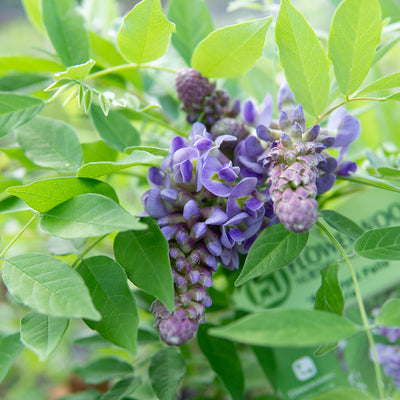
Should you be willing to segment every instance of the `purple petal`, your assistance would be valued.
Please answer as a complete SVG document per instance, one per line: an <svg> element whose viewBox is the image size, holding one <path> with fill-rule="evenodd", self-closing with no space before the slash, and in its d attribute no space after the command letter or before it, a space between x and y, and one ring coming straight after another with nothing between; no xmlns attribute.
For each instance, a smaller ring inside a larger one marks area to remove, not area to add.
<svg viewBox="0 0 400 400"><path fill-rule="evenodd" d="M256 128L256 133L257 135L260 139L265 141L268 142L272 141L269 132L270 132L268 128L266 126L262 125L258 125Z"/></svg>
<svg viewBox="0 0 400 400"><path fill-rule="evenodd" d="M172 204L177 200L179 191L176 189L162 189L160 193L161 199L170 204Z"/></svg>
<svg viewBox="0 0 400 400"><path fill-rule="evenodd" d="M175 173L175 178L176 182L181 183L189 183L191 180L193 176L193 165L191 161L190 160L186 160L179 164L177 169Z"/></svg>
<svg viewBox="0 0 400 400"><path fill-rule="evenodd" d="M317 178L316 183L318 194L322 194L330 190L333 186L337 177L333 174L329 173L321 176Z"/></svg>
<svg viewBox="0 0 400 400"><path fill-rule="evenodd" d="M304 131L306 122L305 120L303 108L301 104L298 104L295 108L293 112L293 118L292 116L293 122L297 122L302 128Z"/></svg>
<svg viewBox="0 0 400 400"><path fill-rule="evenodd" d="M161 185L162 185L164 181L165 175L159 168L155 167L150 167L148 171L147 178L149 182L149 183L160 186Z"/></svg>
<svg viewBox="0 0 400 400"><path fill-rule="evenodd" d="M167 241L171 241L170 240L175 238L177 231L177 230L176 226L164 226L166 227L162 227L161 230L165 237Z"/></svg>
<svg viewBox="0 0 400 400"><path fill-rule="evenodd" d="M220 135L215 139L215 143L217 147L220 147L223 142L226 141L237 141L237 138L235 136L231 135Z"/></svg>
<svg viewBox="0 0 400 400"><path fill-rule="evenodd" d="M238 225L246 219L250 217L249 216L247 213L243 212L241 212L230 219L223 225L226 226L233 226Z"/></svg>
<svg viewBox="0 0 400 400"><path fill-rule="evenodd" d="M206 132L206 128L205 125L199 122L195 122L192 127L189 137L189 140L193 140L196 136L204 136Z"/></svg>
<svg viewBox="0 0 400 400"><path fill-rule="evenodd" d="M232 182L237 178L240 171L240 167L232 167L232 163L230 161L230 163L222 168L218 173L219 178L228 182Z"/></svg>
<svg viewBox="0 0 400 400"><path fill-rule="evenodd" d="M330 116L328 122L327 127L329 131L336 131L339 127L342 122L343 118L348 114L345 108L346 107L339 107L339 108L333 111Z"/></svg>
<svg viewBox="0 0 400 400"><path fill-rule="evenodd" d="M257 179L253 177L247 177L249 178L245 178L236 185L232 191L231 196L233 198L238 198L245 197L251 194L254 190L257 184Z"/></svg>
<svg viewBox="0 0 400 400"><path fill-rule="evenodd" d="M200 215L200 211L195 200L189 200L185 205L183 211L183 215L186 220L189 220L191 217Z"/></svg>
<svg viewBox="0 0 400 400"><path fill-rule="evenodd" d="M360 127L360 122L355 118L349 114L344 116L342 121L341 128L336 137L336 141L335 142L334 147L342 147L347 146L359 137L361 132Z"/></svg>
<svg viewBox="0 0 400 400"><path fill-rule="evenodd" d="M207 234L204 239L203 239L209 252L214 256L220 256L222 252L222 248L221 243L218 238L211 240L207 239Z"/></svg>
<svg viewBox="0 0 400 400"><path fill-rule="evenodd" d="M295 100L294 95L290 89L286 81L279 89L277 98L278 100L278 108L281 112L282 109L290 108L289 109L294 107L296 103Z"/></svg>
<svg viewBox="0 0 400 400"><path fill-rule="evenodd" d="M211 207L210 210L209 216L206 220L205 223L208 225L220 225L227 221L228 217L227 217L226 213L217 207Z"/></svg>
<svg viewBox="0 0 400 400"><path fill-rule="evenodd" d="M257 116L257 112L256 108L254 104L251 100L248 100L244 102L242 109L242 118L244 122L250 125L252 125L255 121Z"/></svg>
<svg viewBox="0 0 400 400"><path fill-rule="evenodd" d="M268 127L271 124L272 120L273 112L272 95L268 93L264 99L261 105L261 108L260 112L258 116L257 124L259 125L263 125Z"/></svg>
<svg viewBox="0 0 400 400"><path fill-rule="evenodd" d="M156 218L160 218L165 216L169 214L164 205L161 199L160 195L160 191L155 189L151 189L145 193L142 197L142 201L145 209L152 217Z"/></svg>
<svg viewBox="0 0 400 400"><path fill-rule="evenodd" d="M231 188L225 184L220 182L208 180L209 181L203 181L203 184L206 189L210 192L216 196L221 197L227 197L229 196L231 192Z"/></svg>
<svg viewBox="0 0 400 400"><path fill-rule="evenodd" d="M230 249L235 246L235 242L227 232L225 228L226 227L223 227L222 232L220 239L221 242L223 246L227 249ZM229 259L228 263L230 261L230 257L229 255ZM226 254L225 257L227 257ZM223 252L222 254L224 254ZM226 264L225 262L224 264Z"/></svg>
<svg viewBox="0 0 400 400"><path fill-rule="evenodd" d="M289 118L286 112L285 111L281 111L279 117L279 126L282 131L286 131L288 129L292 126L292 123Z"/></svg>
<svg viewBox="0 0 400 400"><path fill-rule="evenodd" d="M253 198L248 199L245 203L245 207L246 213L249 209L249 211L254 212L258 210L262 207L263 207L263 203L259 200L258 199L253 197Z"/></svg>
<svg viewBox="0 0 400 400"><path fill-rule="evenodd" d="M238 228L234 228L229 230L229 234L236 242L240 242L244 240L244 237L242 231Z"/></svg>
<svg viewBox="0 0 400 400"><path fill-rule="evenodd" d="M192 230L193 236L192 234L190 235L196 239L199 239L205 236L208 230L207 224L203 222L198 222L193 226Z"/></svg>
<svg viewBox="0 0 400 400"><path fill-rule="evenodd" d="M357 164L355 162L351 161L344 161L340 166L337 172L338 175L343 176L351 176L350 172L356 172L357 168Z"/></svg>
<svg viewBox="0 0 400 400"><path fill-rule="evenodd" d="M185 138L178 136L176 136L171 140L170 153L173 154L178 150L187 146L187 142Z"/></svg>

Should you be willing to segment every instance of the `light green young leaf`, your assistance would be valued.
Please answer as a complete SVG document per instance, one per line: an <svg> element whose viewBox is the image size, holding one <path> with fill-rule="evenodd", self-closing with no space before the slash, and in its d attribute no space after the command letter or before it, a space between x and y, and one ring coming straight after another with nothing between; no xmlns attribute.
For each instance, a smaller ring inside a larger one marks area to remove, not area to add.
<svg viewBox="0 0 400 400"><path fill-rule="evenodd" d="M378 315L375 319L375 323L379 326L390 327L400 327L400 299L396 298L397 299L391 299L386 302L382 307Z"/></svg>
<svg viewBox="0 0 400 400"><path fill-rule="evenodd" d="M252 345L279 347L303 347L319 345L335 342L350 337L359 331L359 328L351 321L332 313L299 309L273 309L249 315L231 323L225 326L210 329L208 334L230 340Z"/></svg>
<svg viewBox="0 0 400 400"><path fill-rule="evenodd" d="M139 288L157 297L171 311L174 306L174 295L173 282L169 257L169 250L168 243L157 224L150 218L143 219L148 225L148 230L136 231L122 232L117 235L114 242L114 252L115 258L125 269L129 279Z"/></svg>
<svg viewBox="0 0 400 400"><path fill-rule="evenodd" d="M71 80L80 82L85 80L85 79L89 74L95 63L94 59L90 59L90 60L82 64L70 66L65 71L55 74L54 77L55 81L64 80Z"/></svg>
<svg viewBox="0 0 400 400"><path fill-rule="evenodd" d="M54 317L37 313L38 312L31 311L23 316L20 322L21 340L25 345L27 347L37 354L41 361L45 360L56 349L64 335L69 324L69 320L61 317Z"/></svg>
<svg viewBox="0 0 400 400"><path fill-rule="evenodd" d="M204 76L216 78L223 77L232 77L240 75L249 70L262 55L266 32L272 21L272 17L268 17L226 27L215 30L199 43L194 51L191 62L191 66L202 73Z"/></svg>
<svg viewBox="0 0 400 400"><path fill-rule="evenodd" d="M13 363L23 348L23 345L20 340L20 333L16 333L6 336L0 336L0 382L2 382L6 376Z"/></svg>
<svg viewBox="0 0 400 400"><path fill-rule="evenodd" d="M293 91L297 101L303 105L304 109L314 116L318 116L326 105L330 89L328 60L324 50L315 33L302 14L293 6L289 0L282 0L278 16L275 32L275 37L279 50L279 57L280 63L284 69L287 80L290 86Z"/></svg>
<svg viewBox="0 0 400 400"><path fill-rule="evenodd" d="M368 93L384 89L391 89L400 87L400 73L395 73L391 74L381 78L374 82L369 85L356 94L355 97L357 97L366 93Z"/></svg>
<svg viewBox="0 0 400 400"><path fill-rule="evenodd" d="M149 374L152 387L156 395L159 400L171 400L175 393L177 387L180 381L186 373L186 367L185 362L179 351L176 347L166 347L159 350L153 357L149 369Z"/></svg>
<svg viewBox="0 0 400 400"><path fill-rule="evenodd" d="M11 55L9 56L0 56L0 73L10 71L31 73L44 72L57 72L65 68L60 64L48 59L40 58L36 58L24 55Z"/></svg>
<svg viewBox="0 0 400 400"><path fill-rule="evenodd" d="M77 176L80 177L88 177L95 178L117 172L124 169L139 165L154 166L159 166L164 157L151 154L146 151L134 150L130 155L119 161L114 162L110 161L105 161L93 162L83 165L79 170Z"/></svg>
<svg viewBox="0 0 400 400"><path fill-rule="evenodd" d="M380 228L370 230L366 232L355 242L354 249L356 253L365 258L372 259L395 260L400 260L400 226L396 226L392 227Z"/></svg>
<svg viewBox="0 0 400 400"><path fill-rule="evenodd" d="M335 211L331 210L321 210L320 214L321 214L325 221L333 228L354 240L358 239L364 232L362 228L353 221L339 213Z"/></svg>
<svg viewBox="0 0 400 400"><path fill-rule="evenodd" d="M89 292L80 276L65 263L55 258L42 254L23 254L9 259L5 261L2 269L2 278L10 293L19 301L25 305L40 313L56 317L77 318L83 317L98 320L100 315L93 305Z"/></svg>
<svg viewBox="0 0 400 400"><path fill-rule="evenodd" d="M85 178L63 178L51 178L38 181L22 186L16 186L8 188L7 192L22 199L27 204L32 208L42 213L51 209L75 196L87 193L96 193L109 197L117 203L118 199L114 189L107 183L93 179Z"/></svg>
<svg viewBox="0 0 400 400"><path fill-rule="evenodd" d="M44 107L44 103L41 99L7 92L0 92L0 138L13 129L28 122L36 116Z"/></svg>
<svg viewBox="0 0 400 400"><path fill-rule="evenodd" d="M41 13L41 0L22 0L23 6L26 14L31 23L42 33L46 33L43 25L43 21Z"/></svg>
<svg viewBox="0 0 400 400"><path fill-rule="evenodd" d="M175 28L174 24L170 22L166 19L161 6L160 0L141 0L125 17L117 37L117 44L120 51L125 58L130 61L139 64L145 63L160 58L166 51L170 41L171 35Z"/></svg>
<svg viewBox="0 0 400 400"><path fill-rule="evenodd" d="M176 26L176 31L172 36L172 44L184 59L188 65L190 65L190 61L194 50L198 43L213 31L213 24L206 2L203 0L172 0L169 6L168 13L168 17Z"/></svg>
<svg viewBox="0 0 400 400"><path fill-rule="evenodd" d="M100 107L92 104L90 115L94 125L100 136L104 140L106 144L113 148L122 152L128 147L138 145L140 144L140 137L139 133L126 117L117 111L110 111L107 116L104 113Z"/></svg>
<svg viewBox="0 0 400 400"><path fill-rule="evenodd" d="M397 169L389 167L378 167L377 170L377 172L381 174L382 176L390 178L398 178L400 175L400 169Z"/></svg>
<svg viewBox="0 0 400 400"><path fill-rule="evenodd" d="M336 388L309 398L309 400L365 400L375 400L364 392L357 389L351 388Z"/></svg>
<svg viewBox="0 0 400 400"><path fill-rule="evenodd" d="M349 177L343 176L338 176L338 179L342 180L346 180L351 182L365 185L375 187L377 188L395 192L400 194L400 187L391 183L385 181L381 179L371 176L370 176L358 174L357 175L353 175ZM400 97L399 95L399 99L400 101Z"/></svg>
<svg viewBox="0 0 400 400"><path fill-rule="evenodd" d="M337 263L324 268L321 271L321 285L316 294L315 304L314 309L333 313L340 315L343 315L344 305L344 299L342 291L339 283L338 274L339 270L339 266Z"/></svg>
<svg viewBox="0 0 400 400"><path fill-rule="evenodd" d="M89 60L89 37L84 25L84 18L77 9L76 0L42 0L43 21L50 39L57 53L65 66L71 66L84 63Z"/></svg>
<svg viewBox="0 0 400 400"><path fill-rule="evenodd" d="M117 358L113 357L105 357L93 361L86 365L74 368L73 371L77 374L86 382L93 385L98 384L116 378L124 378L133 375L133 367L128 363Z"/></svg>
<svg viewBox="0 0 400 400"><path fill-rule="evenodd" d="M372 63L371 66L373 66L385 56L390 50L396 46L396 45L400 40L400 36L399 36L389 40L380 46L378 46Z"/></svg>
<svg viewBox="0 0 400 400"><path fill-rule="evenodd" d="M367 2L363 0L345 0L340 5L336 11L331 25L328 44L329 50L329 55L332 60L334 67L336 79L343 94L347 96L353 93L361 84L367 75L374 57L376 48L379 42L382 27L381 12L378 0L371 0Z"/></svg>
<svg viewBox="0 0 400 400"><path fill-rule="evenodd" d="M275 270L283 267L289 264L296 259L306 245L308 238L308 233L298 234L286 230L282 224L278 224L267 228L261 233L251 247L242 270L239 276L235 282L235 286L240 286L249 280L269 273Z"/></svg>
<svg viewBox="0 0 400 400"><path fill-rule="evenodd" d="M133 146L125 148L125 152L126 154L130 154L134 151L145 151L153 155L160 156L165 156L169 154L169 150L167 149L157 147L145 146Z"/></svg>
<svg viewBox="0 0 400 400"><path fill-rule="evenodd" d="M235 344L226 340L209 336L207 330L213 325L207 324L202 324L199 328L197 335L199 346L202 352L209 362L213 370L216 372L231 395L233 400L240 400L244 399L244 378L241 364Z"/></svg>
<svg viewBox="0 0 400 400"><path fill-rule="evenodd" d="M124 231L132 229L146 229L146 226L140 223L137 219L127 212L111 199L102 195L90 193L77 196L70 199L43 214L40 223L42 228L50 234L67 239L84 237L99 236L119 231Z"/></svg>
<svg viewBox="0 0 400 400"><path fill-rule="evenodd" d="M84 320L91 329L95 330L103 337L111 342L128 350L134 355L136 351L138 320L138 313L135 299L128 285L126 273L122 267L112 259L105 256L98 256L89 258L83 260L77 268L77 272L82 276L91 294L94 305L100 313L103 318L99 321Z"/></svg>
<svg viewBox="0 0 400 400"><path fill-rule="evenodd" d="M68 171L76 171L80 166L82 162L82 149L77 135L74 129L65 122L61 121L38 117L26 124L22 127L17 129L17 140L26 157L34 163L42 167Z"/></svg>

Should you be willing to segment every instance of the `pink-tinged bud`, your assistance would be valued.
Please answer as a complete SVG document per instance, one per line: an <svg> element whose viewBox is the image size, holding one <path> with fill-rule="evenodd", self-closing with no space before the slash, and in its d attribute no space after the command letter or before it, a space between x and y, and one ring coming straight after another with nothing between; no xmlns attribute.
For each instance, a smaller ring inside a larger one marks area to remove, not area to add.
<svg viewBox="0 0 400 400"><path fill-rule="evenodd" d="M194 336L198 329L198 323L195 319L191 319L186 316L186 312L184 316L173 313L169 318L161 320L158 326L158 330L161 338L167 345L175 346L176 345L183 345L190 339Z"/></svg>

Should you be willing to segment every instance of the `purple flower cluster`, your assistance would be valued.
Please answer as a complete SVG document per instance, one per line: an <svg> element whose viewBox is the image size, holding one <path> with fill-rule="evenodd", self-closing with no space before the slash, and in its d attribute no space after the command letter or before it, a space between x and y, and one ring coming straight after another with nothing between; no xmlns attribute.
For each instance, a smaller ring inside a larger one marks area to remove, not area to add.
<svg viewBox="0 0 400 400"><path fill-rule="evenodd" d="M192 124L195 122L202 122L210 130L212 125L223 117L232 118L236 117L240 111L240 103L237 101L234 102L232 107L230 107L230 97L226 91L222 89L216 89L215 83L211 83L207 78L202 76L199 71L189 68L185 68L178 71L176 82L176 86L179 100L182 102L182 108L187 114L187 121Z"/></svg>
<svg viewBox="0 0 400 400"><path fill-rule="evenodd" d="M266 96L259 114L252 102L245 102L243 109L243 118L249 124L255 124L258 138L267 143L267 150L263 152L263 147L255 137L249 137L237 146L235 162L242 167L242 174L262 179L267 175L269 180L269 190L276 215L288 230L298 233L306 232L314 225L318 217L318 204L315 199L318 194L324 193L332 187L335 181L337 173L345 175L355 171L356 164L351 162L342 162L351 142L359 136L360 130L359 122L344 110L340 109L333 114L327 129L321 129L318 124L306 130L306 123L302 106L296 105L293 94L285 84L280 90L278 96L278 104L280 115L278 123L272 120L272 100L270 96ZM330 147L336 147L340 149L338 160L334 158L325 150ZM330 133L337 133L336 138ZM261 120L265 124L258 124Z"/></svg>
<svg viewBox="0 0 400 400"><path fill-rule="evenodd" d="M258 233L270 223L271 207L267 191L258 189L263 185L254 177L240 178L240 168L234 165L219 148L224 142L235 141L236 137L228 135L218 136L214 141L203 124L195 122L188 140L178 136L172 140L170 153L163 162L160 168L149 168L148 179L151 189L144 194L142 199L146 212L156 219L170 246L170 255L175 292L175 310L170 314L159 300L154 303L152 309L161 338L169 345L182 345L195 334L199 323L204 322L204 309L212 304L206 289L212 284L212 273L216 270L218 262L229 269L236 269L239 265L238 253L247 253Z"/></svg>
<svg viewBox="0 0 400 400"><path fill-rule="evenodd" d="M252 101L244 102L239 120L240 104L236 101L232 110L228 108L229 98L225 91L220 91L198 72L190 68L179 71L176 82L178 94L189 122L194 123L189 138L176 137L171 141L170 152L159 168L151 167L147 175L151 189L143 195L142 201L147 214L155 218L169 243L170 255L175 293L175 309L170 313L158 299L152 305L155 324L162 338L168 345L181 345L192 337L205 317L205 308L212 304L206 289L212 285L212 275L219 263L229 269L236 269L239 265L239 253L246 254L259 233L267 226L280 222L289 230L297 233L309 231L319 217L316 196L329 190L335 182L336 174L348 174L354 170L356 164L343 161L350 143L361 133L358 121L341 109L334 112L326 130L316 125L307 129L302 106L296 105L293 94L287 85L282 86L278 94L279 121L273 121L272 95L267 95L258 110ZM330 147L337 147L340 155L335 159L325 150ZM249 134L254 129L257 136Z"/></svg>

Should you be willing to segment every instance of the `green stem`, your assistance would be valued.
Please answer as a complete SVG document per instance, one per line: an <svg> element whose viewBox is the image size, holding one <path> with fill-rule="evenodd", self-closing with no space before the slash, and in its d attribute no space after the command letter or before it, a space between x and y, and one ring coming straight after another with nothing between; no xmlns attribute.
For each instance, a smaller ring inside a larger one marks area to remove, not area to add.
<svg viewBox="0 0 400 400"><path fill-rule="evenodd" d="M86 80L98 78L108 74L122 71L130 69L135 69L139 68L146 69L151 69L163 71L175 74L178 72L176 71L165 67L150 65L141 65L133 63L129 63L131 64L124 64L104 69L100 71L93 73L86 77Z"/></svg>
<svg viewBox="0 0 400 400"><path fill-rule="evenodd" d="M341 254L345 263L346 263L349 269L353 283L356 297L364 329L366 333L369 344L371 349L379 394L379 399L384 400L384 390L382 377L381 370L378 360L378 356L374 340L372 334L371 329L363 301L359 285L356 274L350 262L349 257L341 245L322 222L318 221L317 222L318 227L325 233L335 246Z"/></svg>
<svg viewBox="0 0 400 400"><path fill-rule="evenodd" d="M0 266L6 254L13 245L29 227L35 220L37 218L38 214L35 213L32 217L26 224L13 238L10 242L0 254Z"/></svg>
<svg viewBox="0 0 400 400"><path fill-rule="evenodd" d="M352 98L348 98L332 108L317 118L317 119L311 127L315 126L316 125L323 119L333 112L333 111L342 106L350 102L357 101L382 101L382 99L380 98L366 97L356 97Z"/></svg>
<svg viewBox="0 0 400 400"><path fill-rule="evenodd" d="M107 234L104 235L96 239L91 245L87 247L83 253L79 254L78 255L74 262L72 263L71 267L72 269L76 267L79 263L97 244L107 236L109 235Z"/></svg>

